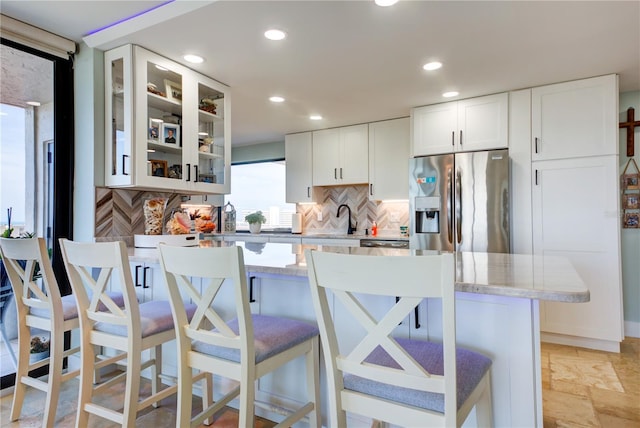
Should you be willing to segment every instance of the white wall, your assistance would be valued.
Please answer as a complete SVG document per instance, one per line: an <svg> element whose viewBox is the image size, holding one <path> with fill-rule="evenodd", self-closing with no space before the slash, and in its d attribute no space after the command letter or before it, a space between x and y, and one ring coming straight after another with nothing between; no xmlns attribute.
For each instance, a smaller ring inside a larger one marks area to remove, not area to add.
<svg viewBox="0 0 640 428"><path fill-rule="evenodd" d="M623 229L621 231L622 263L623 289L625 332L625 336L640 337L640 229ZM640 120L640 91L619 93L619 122L625 122L627 117L627 109L632 106L635 110L635 121ZM622 129L619 134L620 156L620 174L622 172L629 159L626 155L626 147L627 133L626 129ZM635 162L640 165L640 127L636 127L634 134L635 147L634 152Z"/></svg>
<svg viewBox="0 0 640 428"><path fill-rule="evenodd" d="M74 214L73 239L80 241L93 241L94 236L95 210L95 187L104 185L104 78L103 55L102 51L89 48L84 44L80 44L74 63L75 119L74 204L73 210Z"/></svg>

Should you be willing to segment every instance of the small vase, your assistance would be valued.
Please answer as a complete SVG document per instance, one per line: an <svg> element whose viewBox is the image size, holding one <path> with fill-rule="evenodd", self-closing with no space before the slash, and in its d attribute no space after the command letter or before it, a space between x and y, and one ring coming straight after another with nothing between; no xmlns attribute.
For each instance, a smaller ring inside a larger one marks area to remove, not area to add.
<svg viewBox="0 0 640 428"><path fill-rule="evenodd" d="M50 351L48 350L36 353L30 353L30 363L32 364L36 362L46 358L50 356Z"/></svg>
<svg viewBox="0 0 640 428"><path fill-rule="evenodd" d="M257 222L259 223L250 223L249 225L250 231L252 234L256 234L260 233L261 229L261 223Z"/></svg>

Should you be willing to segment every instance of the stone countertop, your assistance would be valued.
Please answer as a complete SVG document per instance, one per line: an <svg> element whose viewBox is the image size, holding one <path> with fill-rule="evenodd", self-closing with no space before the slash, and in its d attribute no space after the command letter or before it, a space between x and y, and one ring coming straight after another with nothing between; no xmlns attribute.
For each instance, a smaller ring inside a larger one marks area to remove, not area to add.
<svg viewBox="0 0 640 428"><path fill-rule="evenodd" d="M590 298L589 291L570 262L566 258L558 257L512 254L462 252L456 254L456 291L473 293L574 303L587 302ZM304 254L305 249L374 256L387 255L425 255L438 253L434 251L379 248L344 247L320 245L310 245L270 243L200 241L211 246L221 246L238 245L243 247L246 270L251 273L303 277L307 277L307 269ZM131 262L158 263L158 254L156 249L130 249L129 254Z"/></svg>

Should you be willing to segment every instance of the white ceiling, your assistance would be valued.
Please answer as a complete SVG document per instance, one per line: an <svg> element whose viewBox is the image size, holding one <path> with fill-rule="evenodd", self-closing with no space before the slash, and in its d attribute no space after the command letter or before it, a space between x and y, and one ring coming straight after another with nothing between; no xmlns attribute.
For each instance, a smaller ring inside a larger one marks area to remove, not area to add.
<svg viewBox="0 0 640 428"><path fill-rule="evenodd" d="M620 74L620 92L640 90L640 1L531 2L511 1L402 1L389 8L379 8L371 1L177 1L168 3L155 1L2 1L0 11L6 15L79 42L91 32L159 5L156 10L83 39L92 47L106 49L128 43L135 43L186 65L182 58L184 53L198 53L207 59L202 65L189 66L232 87L232 137L234 145L281 141L286 133L367 122L409 115L410 107L443 102L442 93L451 90L460 91L458 99L611 73ZM261 34L272 26L288 32L288 38L280 42L268 42ZM430 60L440 60L445 66L436 72L424 72L420 66ZM267 98L276 94L285 97L286 103L275 106ZM315 123L307 118L312 113L323 115L324 119Z"/></svg>

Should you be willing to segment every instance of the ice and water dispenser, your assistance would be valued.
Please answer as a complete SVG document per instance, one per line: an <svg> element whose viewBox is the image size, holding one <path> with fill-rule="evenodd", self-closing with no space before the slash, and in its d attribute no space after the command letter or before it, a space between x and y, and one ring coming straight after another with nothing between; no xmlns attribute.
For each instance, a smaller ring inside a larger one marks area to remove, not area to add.
<svg viewBox="0 0 640 428"><path fill-rule="evenodd" d="M439 218L441 210L441 197L425 197L415 197L414 203L415 227L415 233L440 233L440 223Z"/></svg>

